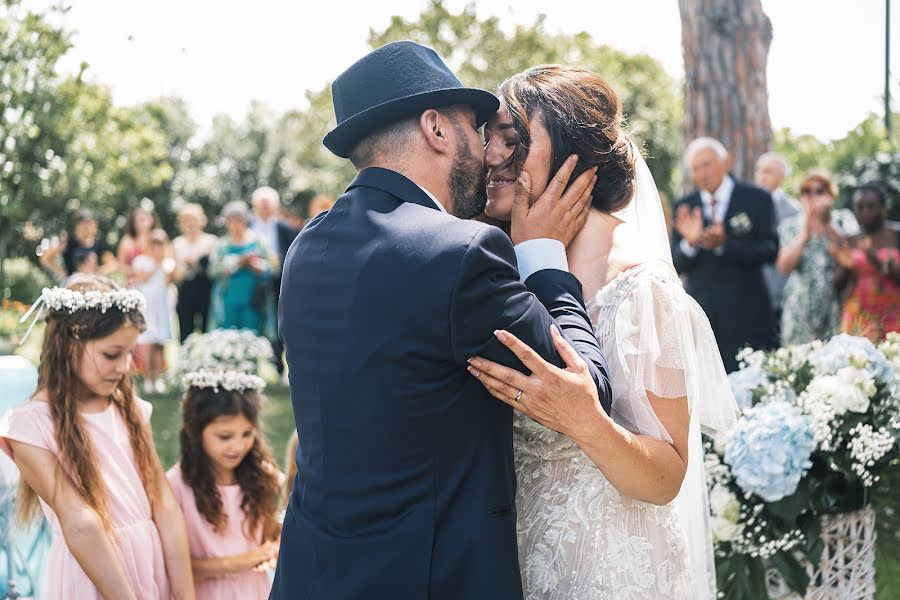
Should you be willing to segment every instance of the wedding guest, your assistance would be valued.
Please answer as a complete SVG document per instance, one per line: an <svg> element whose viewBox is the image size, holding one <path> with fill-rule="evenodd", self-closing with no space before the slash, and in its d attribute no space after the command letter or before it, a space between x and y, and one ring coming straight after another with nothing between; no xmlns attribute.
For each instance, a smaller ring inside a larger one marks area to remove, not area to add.
<svg viewBox="0 0 900 600"><path fill-rule="evenodd" d="M200 331L205 331L207 327L212 282L207 272L210 256L215 250L218 241L217 237L203 230L208 221L200 204L188 203L179 210L177 218L179 228L182 234L173 240L173 247L176 264L174 280L178 285L178 297L176 308L179 325L179 334L181 343L195 330L199 320Z"/></svg>
<svg viewBox="0 0 900 600"><path fill-rule="evenodd" d="M790 176L791 172L790 166L785 158L776 152L766 152L757 161L755 171L755 183L760 187L771 194L775 211L775 223L776 229L787 219L799 213L801 209L800 205L797 201L786 194L783 188L785 179ZM770 296L776 327L776 338L780 340L781 336L781 325L784 287L787 277L779 271L774 264L765 264L763 268L763 273Z"/></svg>
<svg viewBox="0 0 900 600"><path fill-rule="evenodd" d="M126 284L130 286L133 282L132 263L136 257L144 253L149 246L151 233L158 225L156 216L139 205L130 212L125 225L125 232L118 245L117 252L117 259L126 279Z"/></svg>
<svg viewBox="0 0 900 600"><path fill-rule="evenodd" d="M182 404L183 423L180 432L180 461L168 471L167 476L184 514L187 526L191 560L198 600L265 600L270 593L271 581L266 572L275 568L279 548L280 530L275 514L282 477L260 430L259 420L264 382L258 377L234 371L188 373L185 379L187 389Z"/></svg>
<svg viewBox="0 0 900 600"><path fill-rule="evenodd" d="M209 274L214 281L210 304L209 328L247 328L271 340L275 335L275 314L272 276L278 267L278 258L249 226L250 215L246 204L241 201L232 201L225 205L222 212L227 232L220 240L210 258Z"/></svg>
<svg viewBox="0 0 900 600"><path fill-rule="evenodd" d="M131 376L131 352L145 326L139 291L120 289L107 278L76 276L66 289L45 290L42 299L46 313L37 390L29 401L6 412L0 420L0 448L15 461L21 475L17 504L20 520L30 522L42 511L55 535L46 562L41 592L42 598L186 599L194 597L184 519L158 460L150 427L151 405L135 396ZM100 299L84 295L88 292L101 292Z"/></svg>
<svg viewBox="0 0 900 600"><path fill-rule="evenodd" d="M73 259L75 270L73 274L98 274L99 266L97 254L91 250L80 249L74 253L74 259Z"/></svg>
<svg viewBox="0 0 900 600"><path fill-rule="evenodd" d="M672 253L676 269L686 277L686 290L696 299L707 315L714 332L727 371L734 371L738 367L736 354L745 344L761 350L775 345L772 309L761 268L775 259L778 249L774 210L770 194L753 185L735 180L729 173L730 160L727 150L718 140L709 137L695 139L685 150L684 161L697 189L676 201Z"/></svg>
<svg viewBox="0 0 900 600"><path fill-rule="evenodd" d="M843 237L859 231L856 220L849 210L833 208L838 189L829 176L821 171L812 171L804 177L799 187L802 212L785 220L779 227L780 249L775 267L787 278L784 290L784 302L781 327L783 345L803 344L818 339L828 338L837 332L840 321L840 306L832 285L834 266L830 248Z"/></svg>
<svg viewBox="0 0 900 600"><path fill-rule="evenodd" d="M284 259L291 244L299 231L280 218L281 201L278 192L270 187L264 186L255 190L251 197L254 216L250 224L251 228L278 258L277 268L273 270L270 279L276 314L280 292L282 267ZM273 348L273 363L280 375L284 375L284 363L282 359L284 348L279 336L276 334L270 338Z"/></svg>
<svg viewBox="0 0 900 600"><path fill-rule="evenodd" d="M132 263L134 287L144 295L147 305L144 313L148 328L138 337L139 351L141 355L144 375L144 392L148 394L156 393L160 394L165 393L166 387L163 378L165 371L164 344L172 338L171 329L172 308L170 304L168 287L172 280L175 264L174 260L168 256L168 237L164 230L157 228L152 231L147 252L136 257Z"/></svg>
<svg viewBox="0 0 900 600"><path fill-rule="evenodd" d="M843 307L842 330L848 333L865 336L875 342L883 340L888 332L900 331L900 231L887 226L887 204L885 196L880 187L871 184L862 186L855 191L853 197L853 208L862 232L850 238L849 243L842 245L834 255L840 267L835 281L837 288L851 287Z"/></svg>
<svg viewBox="0 0 900 600"><path fill-rule="evenodd" d="M310 199L307 216L307 222L319 214L326 211L330 210L334 203L334 199L332 197L325 194L318 194Z"/></svg>
<svg viewBox="0 0 900 600"><path fill-rule="evenodd" d="M107 274L117 269L116 260L112 253L99 235L96 219L91 211L87 209L80 209L75 214L71 236L65 232L41 254L39 260L42 265L49 270L60 280L72 274L77 270L76 259L81 258L88 252L94 253L99 262L98 267L102 266L103 273ZM58 264L61 256L63 265Z"/></svg>

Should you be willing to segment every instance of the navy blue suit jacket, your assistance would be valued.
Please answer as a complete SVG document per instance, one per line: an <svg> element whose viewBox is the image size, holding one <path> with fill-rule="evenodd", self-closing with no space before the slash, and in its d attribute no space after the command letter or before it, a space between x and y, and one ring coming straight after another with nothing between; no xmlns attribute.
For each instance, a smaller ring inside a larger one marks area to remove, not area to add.
<svg viewBox="0 0 900 600"><path fill-rule="evenodd" d="M285 600L522 598L515 534L515 488L510 407L491 397L466 369L466 359L478 355L526 370L494 337L494 329L511 330L548 360L562 366L548 333L553 318L587 360L605 408L609 409L610 391L604 363L583 306L580 283L570 274L555 270L539 271L520 284L512 243L499 229L479 222L460 220L439 210L417 185L394 171L372 168L362 171L332 209L311 221L295 240L286 259L279 312L280 333L285 343L294 412L300 442L296 457L298 469L284 524L279 560L271 598Z"/></svg>
<svg viewBox="0 0 900 600"><path fill-rule="evenodd" d="M676 229L673 233L673 261L678 272L686 276L685 290L693 296L709 318L727 371L738 370L736 354L742 347L749 345L758 349L768 349L775 345L775 324L769 295L762 271L762 266L773 262L777 256L779 245L775 222L774 204L769 193L759 188L736 180L724 221L726 240L720 254L700 249L695 256L688 256L681 249L681 238ZM696 207L703 208L699 190L676 201L675 211L682 203L691 209ZM751 226L736 229L731 220L743 213L747 215Z"/></svg>

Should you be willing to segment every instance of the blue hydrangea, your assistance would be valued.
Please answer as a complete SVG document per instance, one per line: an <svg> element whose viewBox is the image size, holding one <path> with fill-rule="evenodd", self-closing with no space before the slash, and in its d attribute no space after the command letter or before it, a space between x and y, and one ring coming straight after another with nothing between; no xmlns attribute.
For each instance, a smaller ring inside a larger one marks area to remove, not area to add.
<svg viewBox="0 0 900 600"><path fill-rule="evenodd" d="M759 366L749 366L728 375L728 379L737 404L741 410L746 410L752 406L752 394L753 390L768 383L768 377L765 371Z"/></svg>
<svg viewBox="0 0 900 600"><path fill-rule="evenodd" d="M747 410L729 434L726 444L724 461L731 466L733 476L742 490L755 494L768 502L774 502L794 493L801 479L811 465L810 457L815 445L811 419L801 413L800 409L786 402L777 401L760 404Z"/></svg>
<svg viewBox="0 0 900 600"><path fill-rule="evenodd" d="M866 369L877 380L884 383L890 383L893 379L893 370L890 362L884 354L867 338L844 334L840 334L831 338L827 344L810 354L809 361L818 374L835 374L839 369L849 366ZM857 364L858 360L862 360L862 364Z"/></svg>

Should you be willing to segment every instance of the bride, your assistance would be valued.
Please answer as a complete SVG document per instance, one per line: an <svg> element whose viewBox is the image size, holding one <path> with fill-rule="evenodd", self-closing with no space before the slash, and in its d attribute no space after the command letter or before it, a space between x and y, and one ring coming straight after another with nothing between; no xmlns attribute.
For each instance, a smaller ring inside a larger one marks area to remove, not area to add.
<svg viewBox="0 0 900 600"><path fill-rule="evenodd" d="M494 396L515 407L514 436L517 478L517 532L523 585L527 599L598 599L715 598L715 577L700 432L728 429L738 414L709 322L697 303L685 292L673 267L659 193L640 153L623 128L620 100L610 86L595 73L574 67L547 65L534 67L505 81L500 87L501 109L485 127L485 159L488 170L488 218L510 222L514 240L517 210L527 210L528 197L538 197L565 158L574 153L581 158L574 175L597 165L597 178L587 223L567 249L570 270L581 282L594 329L608 363L614 399L609 417L585 391L590 389L583 362L555 330L552 335L569 368L564 371L546 363L512 335L500 331L497 336L531 368L531 377L476 357L470 370ZM569 392L545 396L545 381L564 381Z"/></svg>

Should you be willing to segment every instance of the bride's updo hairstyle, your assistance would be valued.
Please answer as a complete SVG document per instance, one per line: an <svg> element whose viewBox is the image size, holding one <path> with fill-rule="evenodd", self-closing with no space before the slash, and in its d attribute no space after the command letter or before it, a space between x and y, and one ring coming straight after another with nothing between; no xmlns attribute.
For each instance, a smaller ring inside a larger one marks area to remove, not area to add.
<svg viewBox="0 0 900 600"><path fill-rule="evenodd" d="M555 174L569 155L578 154L579 161L570 181L591 167L598 166L597 181L592 194L592 207L607 213L613 213L627 206L634 194L635 158L631 141L623 127L622 105L618 95L602 77L588 70L564 65L538 65L510 77L499 86L499 93L504 100L520 141L514 155L516 171L520 173L530 146L529 124L536 111L540 111L552 145L550 175Z"/></svg>

